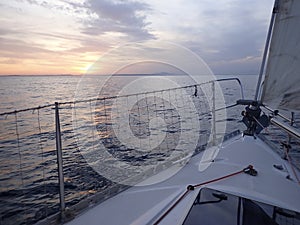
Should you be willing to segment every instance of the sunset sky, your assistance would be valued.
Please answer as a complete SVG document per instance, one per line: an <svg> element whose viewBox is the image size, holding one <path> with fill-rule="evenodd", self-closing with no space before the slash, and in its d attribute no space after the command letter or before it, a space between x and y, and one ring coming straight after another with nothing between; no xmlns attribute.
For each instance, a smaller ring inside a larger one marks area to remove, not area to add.
<svg viewBox="0 0 300 225"><path fill-rule="evenodd" d="M273 5L273 0L171 0L138 0L132 1L112 0L10 0L0 2L0 75L21 74L33 75L40 74L84 74L89 67L100 58L105 58L114 49L127 43L171 42L188 49L202 58L210 67L215 74L257 74ZM99 69L99 74L105 74L109 72L109 66L102 64ZM113 64L117 61L123 61L121 53L108 61ZM131 54L130 49L126 54L127 59ZM138 61L139 55L135 55Z"/></svg>

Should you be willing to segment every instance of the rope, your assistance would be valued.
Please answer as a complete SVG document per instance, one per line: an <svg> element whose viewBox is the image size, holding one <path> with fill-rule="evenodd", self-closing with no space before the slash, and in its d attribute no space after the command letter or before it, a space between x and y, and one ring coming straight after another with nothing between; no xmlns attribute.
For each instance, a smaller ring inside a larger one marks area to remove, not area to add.
<svg viewBox="0 0 300 225"><path fill-rule="evenodd" d="M29 111L33 111L41 109L50 107L54 107L56 105L54 104L49 104L47 105L41 106L30 108L29 108L18 110L7 112L0 113L0 116L6 116L12 114L16 114L22 112Z"/></svg>
<svg viewBox="0 0 300 225"><path fill-rule="evenodd" d="M204 185L222 180L242 173L247 173L254 176L258 173L254 170L252 165L249 165L249 166L243 169L238 171L221 177L207 181L194 185L188 185L186 190L173 204L167 211L158 218L154 224L154 225L158 225L176 206L186 197L189 192L194 190L194 189Z"/></svg>
<svg viewBox="0 0 300 225"><path fill-rule="evenodd" d="M127 97L131 97L136 95L147 94L151 94L158 93L164 91L173 91L181 89L187 89L197 87L201 87L202 85L206 85L212 83L226 81L237 81L241 89L240 91L241 93L242 98L244 98L243 89L240 80L237 78L228 78L224 79L221 79L213 80L205 82L198 84L189 85L185 86L172 88L161 90L157 90L140 93L129 94L120 96L115 96L101 97L86 99L73 101L61 102L60 101L59 105L70 105L78 103L87 103L96 101L100 101L111 100L116 98ZM55 106L55 104L50 104L42 106L41 106L30 108L29 108L7 112L0 113L0 116L6 116L11 114L15 114L20 112L31 111Z"/></svg>

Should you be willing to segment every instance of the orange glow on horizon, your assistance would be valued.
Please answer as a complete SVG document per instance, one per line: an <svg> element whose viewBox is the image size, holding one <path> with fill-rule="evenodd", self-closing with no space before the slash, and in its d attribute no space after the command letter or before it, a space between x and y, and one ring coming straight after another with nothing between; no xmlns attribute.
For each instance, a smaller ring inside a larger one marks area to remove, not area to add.
<svg viewBox="0 0 300 225"><path fill-rule="evenodd" d="M35 58L19 58L11 60L6 58L0 58L0 75L59 75L63 74L78 75L84 75L90 67L95 62L98 57L94 54L82 53L78 53L73 55L69 54L63 54L63 52L60 56L58 51L48 55L37 54ZM98 74L101 74L100 70Z"/></svg>

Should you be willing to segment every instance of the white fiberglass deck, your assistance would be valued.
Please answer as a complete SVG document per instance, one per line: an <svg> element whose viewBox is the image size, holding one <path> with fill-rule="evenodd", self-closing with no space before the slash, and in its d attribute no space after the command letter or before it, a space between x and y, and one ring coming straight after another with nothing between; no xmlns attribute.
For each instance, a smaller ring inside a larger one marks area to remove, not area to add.
<svg viewBox="0 0 300 225"><path fill-rule="evenodd" d="M185 192L187 185L193 185L220 177L240 170L251 164L258 173L256 177L243 173L206 185L208 187L246 198L300 212L300 185L296 182L288 163L279 156L262 141L249 136L243 137L240 135L223 143L220 147L220 151L217 156L207 169L202 172L199 171L199 163L203 154L201 153L193 157L186 166L181 169L176 175L160 183L147 186L138 186L130 188L125 191L86 211L67 224L71 225L94 224L112 225L145 224L153 224L160 215L169 208L172 204L181 194ZM163 219L160 224L182 224L193 203L198 191L195 190L190 192L171 212L168 216ZM285 169L281 170L276 169L273 165L280 165ZM155 176L160 176L168 171L166 171ZM168 170L176 169L175 167Z"/></svg>

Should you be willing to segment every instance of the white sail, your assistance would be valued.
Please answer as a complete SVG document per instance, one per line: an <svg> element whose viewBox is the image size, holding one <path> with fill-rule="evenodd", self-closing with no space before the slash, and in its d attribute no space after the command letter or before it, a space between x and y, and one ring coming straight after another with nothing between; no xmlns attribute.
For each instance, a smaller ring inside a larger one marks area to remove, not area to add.
<svg viewBox="0 0 300 225"><path fill-rule="evenodd" d="M274 109L284 109L294 111L300 111L300 26L299 28L300 20L300 0L283 0L279 2L277 15L276 15L272 38L270 46L268 62L267 64L265 80L263 86L262 98L261 99L264 104Z"/></svg>

